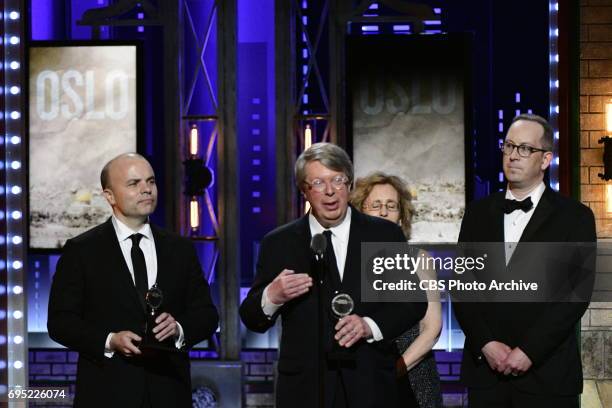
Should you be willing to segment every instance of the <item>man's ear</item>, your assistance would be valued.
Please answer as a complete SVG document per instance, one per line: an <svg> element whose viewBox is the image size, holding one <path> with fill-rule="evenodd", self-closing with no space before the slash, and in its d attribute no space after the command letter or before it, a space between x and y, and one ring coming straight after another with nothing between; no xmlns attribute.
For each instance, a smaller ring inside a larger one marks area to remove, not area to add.
<svg viewBox="0 0 612 408"><path fill-rule="evenodd" d="M110 188L106 188L103 190L103 194L109 204L112 206L116 203L114 195L111 189Z"/></svg>
<svg viewBox="0 0 612 408"><path fill-rule="evenodd" d="M542 159L541 167L542 171L545 171L550 165L552 161L553 157L553 153L551 152L544 152Z"/></svg>

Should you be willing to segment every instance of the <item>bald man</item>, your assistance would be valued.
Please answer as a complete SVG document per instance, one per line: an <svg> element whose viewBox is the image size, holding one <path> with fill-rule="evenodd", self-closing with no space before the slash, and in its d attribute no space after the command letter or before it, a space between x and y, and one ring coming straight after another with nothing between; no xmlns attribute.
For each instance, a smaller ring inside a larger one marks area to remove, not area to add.
<svg viewBox="0 0 612 408"><path fill-rule="evenodd" d="M103 193L114 213L106 222L68 241L58 262L51 289L48 318L48 330L51 338L68 348L79 352L75 407L191 407L191 391L189 357L183 351L211 336L217 328L218 316L193 246L190 241L150 224L148 218L157 205L157 189L153 169L145 158L133 152L118 156L106 164L100 174ZM154 325L154 341L165 346L165 351L143 354L142 342L146 317L145 294L155 284L163 293L163 304Z"/></svg>

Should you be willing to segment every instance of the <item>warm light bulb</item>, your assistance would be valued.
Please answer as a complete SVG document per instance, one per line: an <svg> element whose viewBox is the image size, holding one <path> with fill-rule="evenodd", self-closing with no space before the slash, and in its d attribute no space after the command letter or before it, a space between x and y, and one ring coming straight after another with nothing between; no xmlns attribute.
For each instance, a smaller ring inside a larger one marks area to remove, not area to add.
<svg viewBox="0 0 612 408"><path fill-rule="evenodd" d="M606 131L608 134L612 134L612 100L609 100L605 105L605 113L606 127Z"/></svg>
<svg viewBox="0 0 612 408"><path fill-rule="evenodd" d="M198 134L198 130L197 126L194 125L191 129L190 131L189 148L190 155L195 156L197 156L199 147L198 144L199 135Z"/></svg>
<svg viewBox="0 0 612 408"><path fill-rule="evenodd" d="M193 197L190 202L190 225L192 229L196 229L198 228L200 223L199 218L199 205L198 201L196 197Z"/></svg>
<svg viewBox="0 0 612 408"><path fill-rule="evenodd" d="M305 150L312 146L312 131L309 124L307 124L304 133L304 146Z"/></svg>

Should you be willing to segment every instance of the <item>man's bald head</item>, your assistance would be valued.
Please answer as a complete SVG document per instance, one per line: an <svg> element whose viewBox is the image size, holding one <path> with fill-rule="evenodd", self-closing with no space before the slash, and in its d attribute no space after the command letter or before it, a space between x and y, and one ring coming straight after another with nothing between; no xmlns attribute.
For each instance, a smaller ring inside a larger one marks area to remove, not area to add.
<svg viewBox="0 0 612 408"><path fill-rule="evenodd" d="M110 188L110 174L113 166L120 162L124 160L129 160L138 159L143 160L148 163L145 157L139 154L134 152L120 154L115 157L105 164L101 172L100 177L101 186L103 190Z"/></svg>

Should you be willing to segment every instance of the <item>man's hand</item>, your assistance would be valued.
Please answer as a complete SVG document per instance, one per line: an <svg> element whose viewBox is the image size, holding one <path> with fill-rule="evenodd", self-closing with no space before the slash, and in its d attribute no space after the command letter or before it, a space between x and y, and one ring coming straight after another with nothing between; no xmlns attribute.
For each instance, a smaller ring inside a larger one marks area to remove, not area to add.
<svg viewBox="0 0 612 408"><path fill-rule="evenodd" d="M140 355L141 352L137 346L133 343L134 341L139 342L142 340L140 336L130 331L122 331L117 333L113 333L111 337L109 342L110 350L120 353L127 357L130 357L134 355Z"/></svg>
<svg viewBox="0 0 612 408"><path fill-rule="evenodd" d="M312 279L308 274L302 273L297 274L292 270L284 269L271 283L268 287L267 294L269 301L275 304L283 304L308 292L313 283Z"/></svg>
<svg viewBox="0 0 612 408"><path fill-rule="evenodd" d="M155 321L157 324L153 329L153 333L155 333L155 337L159 342L163 341L171 336L178 336L179 333L176 321L173 316L168 313L164 312L157 317Z"/></svg>
<svg viewBox="0 0 612 408"><path fill-rule="evenodd" d="M500 372L504 372L507 366L505 361L508 356L512 350L510 347L503 343L495 341L490 341L482 348L482 352L492 370Z"/></svg>
<svg viewBox="0 0 612 408"><path fill-rule="evenodd" d="M334 339L338 341L339 345L348 348L350 347L362 338L367 339L372 337L372 333L370 327L363 318L357 315L353 314L340 319L335 328L337 332Z"/></svg>
<svg viewBox="0 0 612 408"><path fill-rule="evenodd" d="M504 371L504 375L512 374L513 376L517 376L525 373L532 366L532 362L529 358L520 348L516 347L511 352L507 357L504 362L506 366Z"/></svg>

